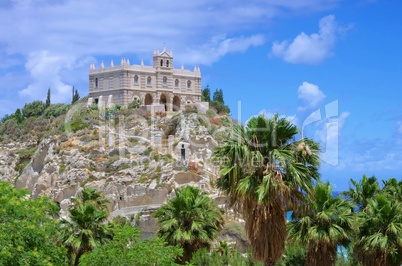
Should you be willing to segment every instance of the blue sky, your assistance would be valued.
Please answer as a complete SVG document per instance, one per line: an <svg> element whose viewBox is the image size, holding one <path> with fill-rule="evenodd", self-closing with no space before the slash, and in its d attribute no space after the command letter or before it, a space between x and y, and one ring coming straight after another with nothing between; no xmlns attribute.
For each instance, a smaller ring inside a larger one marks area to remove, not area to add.
<svg viewBox="0 0 402 266"><path fill-rule="evenodd" d="M142 58L146 64L151 64L153 50L165 47L173 51L175 66L193 69L194 65L199 65L203 76L203 88L208 84L213 91L218 88L223 88L226 103L231 107L233 117L245 121L252 115L278 113L294 121L303 131L304 135L321 142L323 149L322 180L331 180L336 190L346 189L350 178L360 179L362 174L375 175L381 179L402 177L402 18L402 1L396 0L287 0L214 1L210 0L191 1L183 0L168 1L156 0L141 1L77 0L0 0L0 117L33 100L46 98L47 87L52 88L52 102L69 102L73 85L83 97L88 94L88 65L93 62L99 67L101 60L119 62L122 57L129 58L131 63L138 64Z"/></svg>

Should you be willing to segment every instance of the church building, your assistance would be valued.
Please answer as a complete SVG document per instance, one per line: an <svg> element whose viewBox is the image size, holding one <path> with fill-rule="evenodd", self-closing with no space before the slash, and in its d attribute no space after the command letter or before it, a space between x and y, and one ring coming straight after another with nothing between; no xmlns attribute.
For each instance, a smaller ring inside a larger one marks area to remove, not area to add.
<svg viewBox="0 0 402 266"><path fill-rule="evenodd" d="M195 66L194 71L185 70L183 66L179 69L174 68L173 54L164 48L162 52L155 50L153 54L153 66L145 66L142 59L139 65L131 65L128 59L122 59L120 65L115 66L112 59L109 67L105 67L102 61L100 68L95 68L94 64L90 64L89 77L89 99L88 104L95 103L101 106L110 107L114 105L127 106L135 100L140 100L140 104L148 106L157 105L165 109L165 111L174 111L183 110L185 105L195 105L201 102L201 75L199 67Z"/></svg>

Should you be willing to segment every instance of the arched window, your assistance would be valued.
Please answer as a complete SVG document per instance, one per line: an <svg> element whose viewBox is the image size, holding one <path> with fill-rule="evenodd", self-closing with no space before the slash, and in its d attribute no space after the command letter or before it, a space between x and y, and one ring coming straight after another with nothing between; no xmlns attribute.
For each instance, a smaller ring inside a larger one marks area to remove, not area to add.
<svg viewBox="0 0 402 266"><path fill-rule="evenodd" d="M151 77L148 77L147 80L147 86L151 86Z"/></svg>
<svg viewBox="0 0 402 266"><path fill-rule="evenodd" d="M167 60L166 63L166 67L169 67L169 60Z"/></svg>
<svg viewBox="0 0 402 266"><path fill-rule="evenodd" d="M161 66L163 66L163 60L161 58L160 65Z"/></svg>
<svg viewBox="0 0 402 266"><path fill-rule="evenodd" d="M163 86L167 86L167 79L164 75L163 80Z"/></svg>
<svg viewBox="0 0 402 266"><path fill-rule="evenodd" d="M175 88L179 88L179 81L177 78L175 81Z"/></svg>
<svg viewBox="0 0 402 266"><path fill-rule="evenodd" d="M187 82L187 89L191 89L191 82L189 79Z"/></svg>
<svg viewBox="0 0 402 266"><path fill-rule="evenodd" d="M134 77L134 85L138 85L138 77L136 74Z"/></svg>
<svg viewBox="0 0 402 266"><path fill-rule="evenodd" d="M95 88L99 87L98 86L98 78L95 78Z"/></svg>

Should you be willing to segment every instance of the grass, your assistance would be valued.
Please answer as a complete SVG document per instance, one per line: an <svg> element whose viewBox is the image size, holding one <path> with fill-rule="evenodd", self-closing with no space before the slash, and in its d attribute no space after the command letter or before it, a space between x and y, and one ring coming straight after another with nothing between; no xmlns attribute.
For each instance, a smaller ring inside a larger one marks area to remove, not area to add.
<svg viewBox="0 0 402 266"><path fill-rule="evenodd" d="M147 176L143 173L142 172L140 179L139 178L139 183L145 183L147 179Z"/></svg>

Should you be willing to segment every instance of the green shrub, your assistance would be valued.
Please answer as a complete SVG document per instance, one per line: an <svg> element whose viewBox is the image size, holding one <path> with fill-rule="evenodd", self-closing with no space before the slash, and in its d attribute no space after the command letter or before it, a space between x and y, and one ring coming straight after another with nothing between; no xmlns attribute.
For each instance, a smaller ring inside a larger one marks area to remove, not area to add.
<svg viewBox="0 0 402 266"><path fill-rule="evenodd" d="M14 114L10 115L6 114L1 120L0 122L3 123L4 123L9 120L15 118Z"/></svg>
<svg viewBox="0 0 402 266"><path fill-rule="evenodd" d="M213 117L217 115L215 111L211 109L207 110L206 113L207 117Z"/></svg>
<svg viewBox="0 0 402 266"><path fill-rule="evenodd" d="M87 109L88 112L95 111L93 110L98 110L98 105L97 104L93 104L87 107Z"/></svg>
<svg viewBox="0 0 402 266"><path fill-rule="evenodd" d="M138 100L135 100L128 105L128 108L133 109L138 109L141 105L141 100L137 99Z"/></svg>
<svg viewBox="0 0 402 266"><path fill-rule="evenodd" d="M87 128L89 125L83 121L84 120L79 117L81 116L74 116L71 121L66 123L62 126L62 130L65 131L71 132L76 132L83 129Z"/></svg>
<svg viewBox="0 0 402 266"><path fill-rule="evenodd" d="M210 107L212 107L216 110L218 114L230 114L230 108L228 106L221 102L217 101L211 101L210 103Z"/></svg>
<svg viewBox="0 0 402 266"><path fill-rule="evenodd" d="M29 164L30 160L26 160L22 161L23 162L17 164L14 168L14 170L20 173L21 173L24 168Z"/></svg>
<svg viewBox="0 0 402 266"><path fill-rule="evenodd" d="M63 115L67 113L71 105L67 104L57 103L59 104L53 104L46 108L44 112L44 117L48 118L53 117L57 117Z"/></svg>
<svg viewBox="0 0 402 266"><path fill-rule="evenodd" d="M30 160L34 154L36 150L36 147L32 147L32 148L23 149L18 151L17 153L19 156L19 158L24 160L28 159Z"/></svg>
<svg viewBox="0 0 402 266"><path fill-rule="evenodd" d="M20 173L21 173L24 168L28 165L32 158L36 150L36 147L35 147L24 149L17 151L17 153L19 156L19 160L14 168L14 170Z"/></svg>
<svg viewBox="0 0 402 266"><path fill-rule="evenodd" d="M11 117L4 122L0 124L0 135L3 136L7 136L15 140L19 138L19 137L23 135L23 131L21 127L22 126L18 124L17 120L13 117Z"/></svg>
<svg viewBox="0 0 402 266"><path fill-rule="evenodd" d="M186 105L185 108L184 113L198 113L198 110L196 106Z"/></svg>
<svg viewBox="0 0 402 266"><path fill-rule="evenodd" d="M22 110L23 116L26 118L34 116L34 117L42 115L44 111L46 108L46 106L44 102L37 100L39 101L34 101L25 105Z"/></svg>

